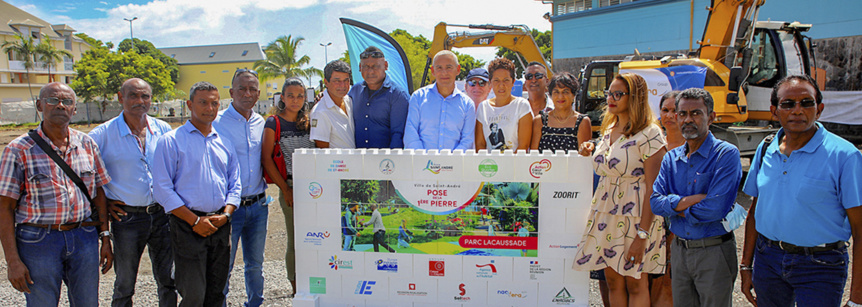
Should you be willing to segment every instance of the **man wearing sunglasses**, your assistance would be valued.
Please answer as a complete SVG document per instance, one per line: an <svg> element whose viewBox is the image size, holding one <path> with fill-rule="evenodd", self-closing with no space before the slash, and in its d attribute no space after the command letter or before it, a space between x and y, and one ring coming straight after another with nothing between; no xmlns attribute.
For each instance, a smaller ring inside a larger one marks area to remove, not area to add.
<svg viewBox="0 0 862 307"><path fill-rule="evenodd" d="M535 61L529 63L525 72L525 87L528 93L531 110L533 116L538 115L540 111L550 111L553 107L553 102L547 94L547 88L550 81L547 75L547 70L543 64Z"/></svg>
<svg viewBox="0 0 862 307"><path fill-rule="evenodd" d="M372 46L360 54L360 63L359 68L363 81L354 85L348 94L353 101L354 111L353 116L355 131L355 142L356 148L404 148L403 142L404 128L407 116L409 95L388 78L386 72L388 65L383 53L379 48Z"/></svg>
<svg viewBox="0 0 862 307"><path fill-rule="evenodd" d="M486 100L489 95L491 88L489 81L489 74L487 70L481 67L472 69L468 74L466 79L465 90L466 94L471 98L476 108L482 101Z"/></svg>
<svg viewBox="0 0 862 307"><path fill-rule="evenodd" d="M847 278L849 239L853 238L853 270L849 301L845 306L862 307L862 187L862 153L849 142L828 131L817 121L823 110L822 95L814 80L808 75L787 76L776 84L771 95L771 111L782 127L769 145L761 144L752 160L751 167L743 189L745 193L754 197L747 219L742 259L740 263L741 288L747 300L760 306L816 306L840 306Z"/></svg>

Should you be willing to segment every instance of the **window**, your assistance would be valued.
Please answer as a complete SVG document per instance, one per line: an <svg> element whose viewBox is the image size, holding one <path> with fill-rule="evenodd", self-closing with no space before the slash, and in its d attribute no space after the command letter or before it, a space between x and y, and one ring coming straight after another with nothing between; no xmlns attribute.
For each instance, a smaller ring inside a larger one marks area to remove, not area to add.
<svg viewBox="0 0 862 307"><path fill-rule="evenodd" d="M246 56L248 54L248 50L244 50L241 55L242 56Z"/></svg>
<svg viewBox="0 0 862 307"><path fill-rule="evenodd" d="M222 72L224 73L228 73L231 71L227 70L223 70Z"/></svg>
<svg viewBox="0 0 862 307"><path fill-rule="evenodd" d="M69 51L73 50L72 49L72 36L70 35L66 36L65 35L64 44L64 48Z"/></svg>
<svg viewBox="0 0 862 307"><path fill-rule="evenodd" d="M212 53L208 56L211 58L215 56L214 55L217 53L215 52L210 52Z"/></svg>
<svg viewBox="0 0 862 307"><path fill-rule="evenodd" d="M201 74L205 74L207 72L205 71L200 71Z"/></svg>
<svg viewBox="0 0 862 307"><path fill-rule="evenodd" d="M753 53L750 66L750 76L747 81L752 85L764 87L771 87L780 79L778 59L776 53L776 47L768 31L758 30L754 36L752 43L752 47Z"/></svg>
<svg viewBox="0 0 862 307"><path fill-rule="evenodd" d="M599 7L604 7L616 5L633 2L637 0L599 0Z"/></svg>
<svg viewBox="0 0 862 307"><path fill-rule="evenodd" d="M570 1L558 4L557 7L556 15L559 15L571 13L587 10L592 8L592 0L577 0L573 1Z"/></svg>

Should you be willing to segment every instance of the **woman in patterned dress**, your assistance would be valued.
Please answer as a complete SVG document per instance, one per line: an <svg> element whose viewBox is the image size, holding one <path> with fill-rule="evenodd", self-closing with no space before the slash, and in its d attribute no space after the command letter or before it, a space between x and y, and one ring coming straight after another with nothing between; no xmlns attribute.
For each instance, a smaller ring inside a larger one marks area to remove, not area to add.
<svg viewBox="0 0 862 307"><path fill-rule="evenodd" d="M579 84L574 76L566 72L555 75L550 81L548 91L554 105L554 109L548 112L542 111L533 118L533 132L531 149L537 149L541 151L548 150L552 152L556 150L562 150L566 152L578 150L581 143L589 140L591 136L591 129L590 118L583 114L576 112L572 107L579 88Z"/></svg>
<svg viewBox="0 0 862 307"><path fill-rule="evenodd" d="M587 142L581 145L581 155L592 155L595 172L601 177L593 198L590 216L573 264L573 270L590 270L603 269L609 286L611 306L650 306L647 273L664 273L666 249L665 232L661 218L652 213L649 202L653 182L657 176L663 156L666 152L664 137L647 102L647 86L645 80L636 74L627 73L616 76L607 92L607 108L604 113L601 130L603 134L597 146Z"/></svg>

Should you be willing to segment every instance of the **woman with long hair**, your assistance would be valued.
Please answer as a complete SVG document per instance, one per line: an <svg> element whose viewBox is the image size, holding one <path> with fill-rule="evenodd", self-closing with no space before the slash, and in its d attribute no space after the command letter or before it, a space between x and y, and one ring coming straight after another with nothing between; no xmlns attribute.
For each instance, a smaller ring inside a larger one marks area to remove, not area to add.
<svg viewBox="0 0 862 307"><path fill-rule="evenodd" d="M511 94L515 78L515 67L511 60L504 58L498 58L491 61L488 65L488 69L491 75L491 85L496 97L486 100L479 104L476 114L475 142L477 150L483 149L494 150L525 150L529 148L532 128L532 118L529 102L525 99Z"/></svg>
<svg viewBox="0 0 862 307"><path fill-rule="evenodd" d="M554 76L550 81L548 91L554 104L554 109L547 112L542 111L533 118L533 132L531 149L550 150L577 151L581 143L591 139L591 125L589 117L574 110L573 105L579 88L579 84L574 76L567 72L563 72Z"/></svg>
<svg viewBox="0 0 862 307"><path fill-rule="evenodd" d="M276 114L266 120L263 139L261 160L266 173L278 187L280 191L280 204L284 215L288 241L285 257L285 264L289 280L293 288L294 293L296 292L295 245L293 209L292 153L298 148L314 148L314 142L309 139L309 124L308 111L305 106L306 94L305 86L299 78L291 77L286 80L282 88L282 94L275 107ZM284 177L280 173L272 157L273 152L277 147L281 150L287 171ZM280 135L276 135L276 130L280 130Z"/></svg>
<svg viewBox="0 0 862 307"><path fill-rule="evenodd" d="M604 112L601 130L603 134L597 146L587 142L581 144L581 155L591 155L595 172L601 177L593 197L590 218L576 254L573 268L579 270L590 270L603 269L609 288L611 306L650 306L650 295L647 274L664 274L666 250L665 232L661 218L653 215L649 202L653 183L659 171L662 159L666 151L664 137L647 102L647 85L643 77L630 73L624 73L615 78L606 92L607 106Z"/></svg>

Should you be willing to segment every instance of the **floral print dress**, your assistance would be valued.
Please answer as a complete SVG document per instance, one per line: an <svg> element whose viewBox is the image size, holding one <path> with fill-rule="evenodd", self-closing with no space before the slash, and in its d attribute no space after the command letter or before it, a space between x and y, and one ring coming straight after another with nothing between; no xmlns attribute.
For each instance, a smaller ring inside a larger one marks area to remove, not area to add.
<svg viewBox="0 0 862 307"><path fill-rule="evenodd" d="M596 174L601 177L593 197L590 215L585 232L579 245L573 265L574 270L597 270L609 267L621 275L640 278L641 273L664 274L666 262L666 237L661 216L655 216L648 231L650 235L645 244L645 255L642 263L634 264L624 259L629 247L637 236L637 227L640 223L640 218L643 202L646 189L646 181L643 162L667 144L659 127L653 124L629 137L622 135L611 145L610 134L604 134L593 155L593 163Z"/></svg>

